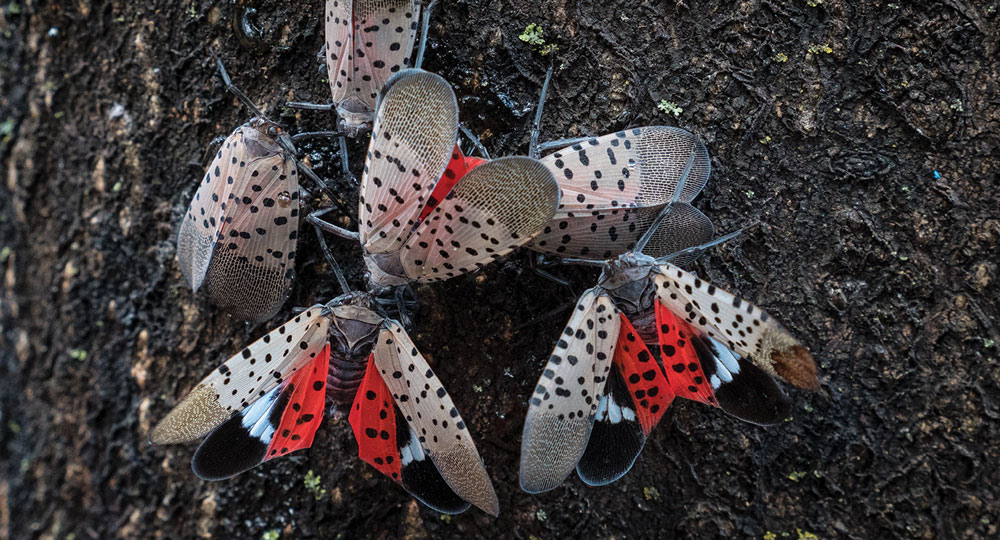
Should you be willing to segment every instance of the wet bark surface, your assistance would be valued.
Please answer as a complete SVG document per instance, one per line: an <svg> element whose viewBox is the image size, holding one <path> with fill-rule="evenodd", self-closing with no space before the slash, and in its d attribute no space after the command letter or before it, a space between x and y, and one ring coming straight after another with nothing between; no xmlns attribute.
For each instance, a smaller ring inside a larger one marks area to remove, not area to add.
<svg viewBox="0 0 1000 540"><path fill-rule="evenodd" d="M0 538L357 537L671 538L976 538L999 534L1000 382L996 248L1000 234L997 2L693 1L442 1L433 17L425 66L454 84L463 119L495 156L525 153L535 103L549 58L518 37L531 22L540 25L558 66L543 121L542 140L655 124L678 125L699 135L712 153L713 176L697 204L724 233L744 226L747 232L694 263L700 275L767 308L811 349L821 368L822 393L790 392L795 404L787 423L763 429L692 402L675 402L628 476L605 488L589 488L573 477L552 492L529 496L517 488L518 452L527 399L576 296L595 281L592 268L554 267L573 291L537 277L521 252L477 274L416 288L421 303L412 335L460 407L497 488L502 510L498 520L474 510L448 518L425 508L356 457L356 445L344 417L327 418L311 448L218 484L199 481L188 468L194 447L149 447L144 434L213 366L288 317L292 310L339 294L311 230L301 233L295 292L274 321L249 329L182 286L173 236L216 138L229 133L250 114L222 88L209 51L217 51L245 93L292 131L333 128L329 114L282 108L286 100L325 102L330 94L315 56L322 44L322 2L18 2L0 5L0 249L2 332L0 362ZM362 285L359 247L329 239L355 287ZM320 141L304 150L322 175L335 179L334 144ZM232 24L247 7L257 10L242 36ZM352 166L359 177L365 141L352 142ZM353 205L357 195L341 181L344 200Z"/></svg>

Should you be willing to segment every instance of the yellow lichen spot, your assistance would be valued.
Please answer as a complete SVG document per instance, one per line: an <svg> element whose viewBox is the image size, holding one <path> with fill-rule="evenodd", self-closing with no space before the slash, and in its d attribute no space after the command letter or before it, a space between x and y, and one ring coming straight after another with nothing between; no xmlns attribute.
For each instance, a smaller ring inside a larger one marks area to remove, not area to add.
<svg viewBox="0 0 1000 540"><path fill-rule="evenodd" d="M545 44L543 29L536 23L530 23L519 36L519 39L531 45L537 46L541 46Z"/></svg>
<svg viewBox="0 0 1000 540"><path fill-rule="evenodd" d="M441 521L446 524L450 524L452 520L452 516L448 514L443 514L439 517Z"/></svg>
<svg viewBox="0 0 1000 540"><path fill-rule="evenodd" d="M780 53L775 54L772 58L775 62L782 63L784 63L788 61L789 57L784 53L778 52Z"/></svg>
<svg viewBox="0 0 1000 540"><path fill-rule="evenodd" d="M808 474L804 472L793 471L793 472L788 475L787 478L795 482L798 482Z"/></svg>
<svg viewBox="0 0 1000 540"><path fill-rule="evenodd" d="M808 46L807 50L808 52L815 55L820 53L831 54L833 51L829 44L821 44L823 45L813 43Z"/></svg>
<svg viewBox="0 0 1000 540"><path fill-rule="evenodd" d="M265 531L262 536L262 540L279 540L281 535L280 529L270 529L272 530Z"/></svg>
<svg viewBox="0 0 1000 540"><path fill-rule="evenodd" d="M763 535L763 540L776 540L777 536L775 533L768 531Z"/></svg>
<svg viewBox="0 0 1000 540"><path fill-rule="evenodd" d="M657 502L661 500L660 492L654 487L644 487L643 490L644 498L648 501L652 500Z"/></svg>
<svg viewBox="0 0 1000 540"><path fill-rule="evenodd" d="M796 529L798 536L798 540L819 540L818 536L812 533L805 531L800 530L802 529Z"/></svg>
<svg viewBox="0 0 1000 540"><path fill-rule="evenodd" d="M670 114L677 117L684 111L679 105L674 102L665 100L661 100L658 104L657 107L659 110L667 114Z"/></svg>
<svg viewBox="0 0 1000 540"><path fill-rule="evenodd" d="M327 493L326 489L321 487L321 477L317 475L311 470L308 470L304 480L306 488L312 493L316 501L321 500Z"/></svg>

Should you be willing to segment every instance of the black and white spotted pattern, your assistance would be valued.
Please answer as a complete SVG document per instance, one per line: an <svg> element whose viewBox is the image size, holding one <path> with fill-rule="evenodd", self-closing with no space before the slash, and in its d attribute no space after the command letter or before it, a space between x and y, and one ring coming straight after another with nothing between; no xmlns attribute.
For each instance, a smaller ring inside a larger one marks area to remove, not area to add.
<svg viewBox="0 0 1000 540"><path fill-rule="evenodd" d="M276 125L255 118L239 128L226 139L199 185L180 227L177 238L177 258L184 277L194 291L205 286L214 304L239 318L254 321L269 319L280 308L287 296L293 277L299 213L299 187L295 160L273 137L282 135Z"/></svg>
<svg viewBox="0 0 1000 540"><path fill-rule="evenodd" d="M379 92L392 75L410 66L410 59L420 15L420 3L412 0L327 0L325 12L326 60L332 95L340 118L342 131L350 136L355 136L370 127Z"/></svg>
<svg viewBox="0 0 1000 540"><path fill-rule="evenodd" d="M808 361L815 380L815 367L804 348L786 329L764 311L750 303L698 278L695 274L683 270L666 262L655 269L654 286L657 299L674 313L685 318L689 323L740 356L750 359L770 374L779 376L791 383L799 385L796 374L788 372L785 363L793 362L795 367Z"/></svg>
<svg viewBox="0 0 1000 540"><path fill-rule="evenodd" d="M155 444L173 444L187 442L200 438L229 418L232 414L246 408L256 400L269 392L317 356L327 344L330 321L328 312L323 305L315 305L248 346L209 374L150 432L149 441Z"/></svg>
<svg viewBox="0 0 1000 540"><path fill-rule="evenodd" d="M442 383L436 376L402 327L396 321L386 320L373 351L375 365L409 427L417 435L422 451L429 456L449 487L463 499L493 515L497 515L499 507L496 495L468 429Z"/></svg>
<svg viewBox="0 0 1000 540"><path fill-rule="evenodd" d="M374 254L398 252L409 237L430 194L450 161L458 130L458 106L450 85L438 75L415 69L401 72L390 81L380 102L366 161L359 200L360 240L366 252Z"/></svg>
<svg viewBox="0 0 1000 540"><path fill-rule="evenodd" d="M408 278L422 282L443 280L480 268L529 241L554 214L559 198L558 186L550 171L535 159L517 156L496 159L478 166L462 177L450 193L413 232L400 256L403 268Z"/></svg>
<svg viewBox="0 0 1000 540"><path fill-rule="evenodd" d="M562 190L560 205L555 216L531 246L534 250L566 257L607 259L629 251L666 203L672 200L683 178L684 182L678 201L689 202L704 188L710 175L710 161L706 147L691 133L677 128L661 126L650 126L631 129L591 139L562 149L541 160L552 171Z"/></svg>
<svg viewBox="0 0 1000 540"><path fill-rule="evenodd" d="M595 287L583 293L541 376L530 400L522 437L520 483L523 490L533 493L552 489L564 480L575 468L587 446L596 413L612 363L616 343L621 325L620 315L612 300L599 288Z"/></svg>

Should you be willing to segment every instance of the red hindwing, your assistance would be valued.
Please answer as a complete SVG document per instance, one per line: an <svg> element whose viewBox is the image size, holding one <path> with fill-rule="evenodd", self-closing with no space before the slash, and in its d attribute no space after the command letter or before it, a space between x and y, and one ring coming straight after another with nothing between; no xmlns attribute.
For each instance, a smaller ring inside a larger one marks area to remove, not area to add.
<svg viewBox="0 0 1000 540"><path fill-rule="evenodd" d="M370 355L368 360L365 376L360 385L350 412L349 420L359 447L359 457L396 482L401 483L401 467L396 439L397 428L395 406L391 393L379 374L374 361L374 355Z"/></svg>
<svg viewBox="0 0 1000 540"><path fill-rule="evenodd" d="M638 333L625 315L621 314L621 325L613 360L626 383L631 397L635 403L637 415L644 434L648 436L660 419L675 397L673 390L646 346L639 337Z"/></svg>
<svg viewBox="0 0 1000 540"><path fill-rule="evenodd" d="M703 372L700 360L690 338L697 335L697 331L681 318L675 315L659 301L655 301L655 313L663 366L673 391L677 396L717 406L719 406L711 387Z"/></svg>
<svg viewBox="0 0 1000 540"><path fill-rule="evenodd" d="M438 204L445 199L457 183L464 175L477 166L486 161L485 159L474 157L465 157L459 146L456 144L450 161L444 173L435 186L426 205L419 216L419 222L427 217Z"/></svg>
<svg viewBox="0 0 1000 540"><path fill-rule="evenodd" d="M294 374L288 383L293 389L288 404L282 414L280 423L269 445L264 461L283 456L293 451L310 447L313 441L315 433L322 421L324 412L330 347L328 343L314 360Z"/></svg>

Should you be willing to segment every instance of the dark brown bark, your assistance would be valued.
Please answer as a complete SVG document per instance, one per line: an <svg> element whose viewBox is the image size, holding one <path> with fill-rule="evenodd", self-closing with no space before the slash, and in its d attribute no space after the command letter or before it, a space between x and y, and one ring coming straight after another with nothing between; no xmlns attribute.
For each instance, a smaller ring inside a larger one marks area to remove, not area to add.
<svg viewBox="0 0 1000 540"><path fill-rule="evenodd" d="M238 85L292 131L333 128L329 115L280 109L285 100L326 101L329 92L315 56L322 43L322 2L254 2L260 39L240 38L231 25L238 6L230 2L18 2L0 5L0 236L0 331L0 538L183 537L257 538L275 528L283 537L478 537L777 538L948 538L997 536L1000 384L996 250L1000 234L997 6L988 2L562 1L442 1L434 15L425 67L454 83L464 121L496 156L525 153L534 105L548 61L517 36L533 22L560 48L541 138L597 134L645 124L676 124L702 136L713 158L714 175L696 204L723 231L749 227L742 237L710 252L694 265L700 274L769 310L809 346L820 365L823 393L791 391L795 412L786 424L761 429L689 401L675 404L628 476L605 488L587 488L574 477L553 492L529 496L517 488L518 450L527 398L576 295L533 274L521 253L479 274L417 289L422 304L413 333L466 418L497 487L502 515L495 520L475 510L447 519L415 503L406 493L361 462L345 418L327 418L312 448L222 483L199 482L188 468L194 447L148 447L144 433L213 366L267 329L233 321L182 286L172 236L200 175L210 143L249 117L221 86L208 50L219 51ZM294 294L273 322L285 319L293 308L337 295L312 231L303 231ZM358 247L330 239L353 284L362 284ZM330 142L307 148L319 173L331 178L337 169ZM597 277L592 269L557 267L577 295ZM365 142L353 142L353 167L359 176ZM319 497L303 481L309 470L321 477ZM657 108L662 99L684 109L676 117ZM348 184L341 184L348 206L357 201Z"/></svg>

